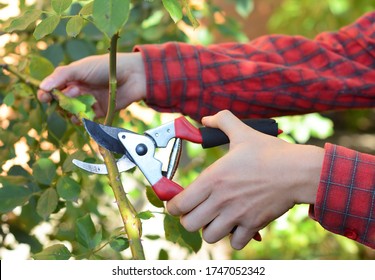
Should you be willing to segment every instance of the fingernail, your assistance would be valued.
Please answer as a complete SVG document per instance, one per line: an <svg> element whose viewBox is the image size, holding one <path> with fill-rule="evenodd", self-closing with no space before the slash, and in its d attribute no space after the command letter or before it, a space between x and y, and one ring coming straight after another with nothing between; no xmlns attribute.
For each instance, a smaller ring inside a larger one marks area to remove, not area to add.
<svg viewBox="0 0 375 280"><path fill-rule="evenodd" d="M80 91L78 87L73 86L73 87L70 88L64 91L65 95L69 96L70 97L74 97L78 95Z"/></svg>

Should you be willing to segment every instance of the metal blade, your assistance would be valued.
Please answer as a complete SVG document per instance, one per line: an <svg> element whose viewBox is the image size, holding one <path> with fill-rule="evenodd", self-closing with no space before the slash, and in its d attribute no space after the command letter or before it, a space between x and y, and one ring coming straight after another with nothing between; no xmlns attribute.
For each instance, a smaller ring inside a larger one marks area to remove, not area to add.
<svg viewBox="0 0 375 280"><path fill-rule="evenodd" d="M102 125L86 119L82 119L86 130L93 139L101 146L112 152L120 154L126 154L126 150L118 138L118 134L121 132L133 133L134 132L121 128L119 128Z"/></svg>
<svg viewBox="0 0 375 280"><path fill-rule="evenodd" d="M91 173L100 174L108 174L108 172L105 164L96 164L88 163L75 159L72 160L73 164L74 164L78 167ZM120 173L131 169L135 167L135 164L131 161L125 156L123 156L116 162L118 170Z"/></svg>

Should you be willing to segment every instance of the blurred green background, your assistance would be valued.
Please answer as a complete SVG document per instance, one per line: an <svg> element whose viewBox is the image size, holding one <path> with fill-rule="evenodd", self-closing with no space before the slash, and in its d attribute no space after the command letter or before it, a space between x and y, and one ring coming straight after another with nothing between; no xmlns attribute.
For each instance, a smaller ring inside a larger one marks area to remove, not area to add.
<svg viewBox="0 0 375 280"><path fill-rule="evenodd" d="M82 131L74 127L67 116L62 116L53 108L38 105L32 92L36 90L14 81L7 74L0 72L0 125L1 129L0 156L2 184L9 183L9 178L28 180L35 171L33 165L41 155L52 158L58 179L68 174L81 188L75 201L59 197L57 206L46 217L37 211L38 200L45 189L34 183L26 183L38 191L27 202L20 200L18 206L10 211L0 207L0 258L29 258L43 248L60 241L82 258L100 258L121 259L130 257L127 252L106 245L95 253L84 251L76 242L74 222L89 212L104 242L110 240L113 232L121 223L113 203L113 196L103 177L87 175L70 165L71 158L98 160L86 145L88 138L83 136ZM321 32L332 31L352 22L366 12L375 9L375 1L357 0L329 0L325 1L307 0L234 0L190 1L193 12L200 24L198 28L192 28L187 17L175 25L163 7L161 1L154 0L134 1L129 20L119 41L119 51L130 51L135 44L160 43L174 40L206 45L214 43L233 41L246 42L259 36L274 33L305 36L311 38ZM137 209L150 209L156 213L154 218L144 221L145 239L145 253L149 259L194 259L198 258L231 259L375 259L375 252L346 238L329 233L308 217L308 206L297 206L261 231L263 241L259 243L253 241L241 251L232 251L227 240L211 245L205 244L198 253L164 240L163 225L156 210L150 207L144 196L144 178L136 172L124 175L125 185ZM32 54L47 58L55 67L90 55L107 52L108 42L93 25L87 24L80 35L74 38L68 37L65 30L66 21L62 20L53 34L38 42L32 37L32 26L10 35L2 31L10 22L9 16L24 12L30 5L45 9L50 9L50 1L10 1L0 0L0 58L28 72ZM367 109L278 118L285 140L300 143L307 143L323 146L325 142L335 143L364 152L375 154L375 110ZM226 152L225 148L203 150L198 146L186 142L180 168L176 178L185 187L206 167ZM157 113L140 104L135 104L127 110L120 112L116 123L139 132L171 119L174 115ZM75 1L68 14L77 14L88 1ZM27 148L22 159L16 148L21 144Z"/></svg>

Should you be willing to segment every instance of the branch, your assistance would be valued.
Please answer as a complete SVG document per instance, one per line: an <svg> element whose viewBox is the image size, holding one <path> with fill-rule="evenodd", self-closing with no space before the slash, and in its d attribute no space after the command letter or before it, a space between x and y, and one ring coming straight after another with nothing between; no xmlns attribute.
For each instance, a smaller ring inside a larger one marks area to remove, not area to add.
<svg viewBox="0 0 375 280"><path fill-rule="evenodd" d="M13 66L8 64L0 64L0 68L2 68L17 77L25 83L36 87L39 88L40 82L40 81L36 79L26 75L17 70L16 67Z"/></svg>
<svg viewBox="0 0 375 280"><path fill-rule="evenodd" d="M113 154L102 147L101 151L104 161L107 167L110 184L114 193L123 222L125 231L127 234L133 259L145 260L145 257L141 241L142 229L142 225L140 220L137 215L137 213L133 206L128 199L125 192L121 181L119 172L117 168L116 161ZM118 34L116 34L111 38L110 57L110 70L109 85L110 91L108 101L108 107L106 117L104 123L106 125L111 125L115 115L116 102L117 84L116 64L117 46Z"/></svg>

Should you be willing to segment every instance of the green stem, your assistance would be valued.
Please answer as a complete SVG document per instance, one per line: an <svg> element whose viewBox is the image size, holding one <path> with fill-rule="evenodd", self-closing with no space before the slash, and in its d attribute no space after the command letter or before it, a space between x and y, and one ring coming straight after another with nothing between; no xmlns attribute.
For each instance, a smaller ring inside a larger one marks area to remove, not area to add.
<svg viewBox="0 0 375 280"><path fill-rule="evenodd" d="M14 75L27 84L31 85L35 87L39 88L41 82L38 80L24 74L23 74L17 70L14 66L7 64L0 64L0 68L2 68Z"/></svg>
<svg viewBox="0 0 375 280"><path fill-rule="evenodd" d="M129 245L132 253L133 259L144 260L145 258L143 247L141 242L142 226L140 219L137 217L137 213L133 206L128 199L124 190L114 155L106 149L101 149L102 156L107 167L110 184L114 193L121 216L124 224L124 228L129 240ZM117 83L116 64L117 46L118 34L116 34L111 38L110 55L110 62L109 85L110 91L108 101L108 107L106 117L104 123L106 125L111 125L115 115L116 103Z"/></svg>
<svg viewBox="0 0 375 280"><path fill-rule="evenodd" d="M109 62L109 86L110 90L108 98L108 107L106 117L104 123L106 125L111 125L113 121L115 114L116 105L117 85L117 42L119 37L117 33L116 32L111 39L110 47Z"/></svg>

